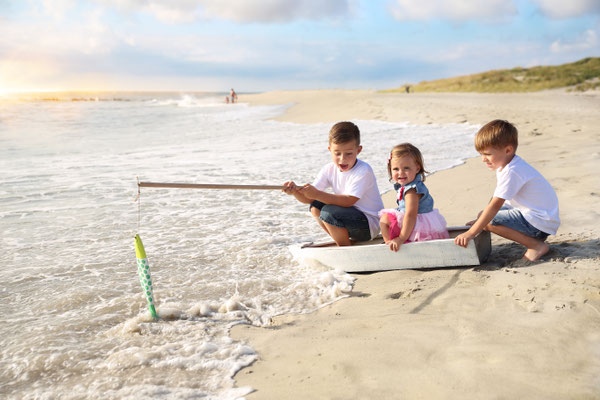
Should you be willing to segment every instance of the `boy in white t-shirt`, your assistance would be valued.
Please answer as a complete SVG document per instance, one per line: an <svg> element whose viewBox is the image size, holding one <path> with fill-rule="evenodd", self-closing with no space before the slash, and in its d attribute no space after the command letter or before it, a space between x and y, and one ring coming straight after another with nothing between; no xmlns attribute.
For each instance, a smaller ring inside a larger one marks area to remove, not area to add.
<svg viewBox="0 0 600 400"><path fill-rule="evenodd" d="M356 158L362 149L360 142L360 132L357 126L351 122L339 122L332 127L329 133L329 150L333 160L321 169L312 185L297 186L293 181L285 182L283 192L292 195L299 201L310 205L310 211L322 228L331 236L338 246L346 246L351 245L353 241L366 241L375 237L379 232L379 223L378 212L384 207L377 185L375 176L370 165ZM333 189L333 193L325 192L329 188Z"/></svg>
<svg viewBox="0 0 600 400"><path fill-rule="evenodd" d="M549 234L555 234L560 224L558 199L554 190L548 181L535 169L515 154L518 144L518 133L516 128L507 121L495 120L483 126L478 132L475 138L475 148L482 156L482 161L491 169L496 170L497 184L492 199L484 210L479 213L477 220L467 223L472 226L468 231L454 238L456 244L466 247L469 241L484 229L524 245L528 249L522 258L532 261L537 260L549 251L549 247L545 240Z"/></svg>

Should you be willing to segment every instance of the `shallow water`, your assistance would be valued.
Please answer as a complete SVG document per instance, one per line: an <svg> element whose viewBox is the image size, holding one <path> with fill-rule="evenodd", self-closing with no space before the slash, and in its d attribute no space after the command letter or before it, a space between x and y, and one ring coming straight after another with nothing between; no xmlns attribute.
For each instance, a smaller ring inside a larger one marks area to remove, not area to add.
<svg viewBox="0 0 600 400"><path fill-rule="evenodd" d="M284 111L287 105L258 107L221 104L221 94L142 94L118 93L84 96L69 94L15 101L0 98L0 282L0 395L4 398L210 398L223 399L244 396L248 388L234 388L232 374L258 357L249 344L232 340L228 335L231 325L241 323L265 325L278 313L305 313L344 296L352 288L353 278L342 272L315 270L297 264L286 250L290 244L325 238L304 206L278 191L204 190L142 188L140 202L134 202L137 193L136 176L143 181L248 184L279 184L291 178L299 183L311 182L320 167L328 162L327 133L331 124L294 124L268 120ZM394 144L409 140L424 152L426 168L432 172L459 164L463 159L473 156L472 139L477 127L465 124L414 126L407 123L355 121L361 129L364 150L359 157L374 166L381 192L390 189L385 170L386 155ZM143 240L150 263L160 322L151 322L137 277L133 237L138 232Z"/></svg>

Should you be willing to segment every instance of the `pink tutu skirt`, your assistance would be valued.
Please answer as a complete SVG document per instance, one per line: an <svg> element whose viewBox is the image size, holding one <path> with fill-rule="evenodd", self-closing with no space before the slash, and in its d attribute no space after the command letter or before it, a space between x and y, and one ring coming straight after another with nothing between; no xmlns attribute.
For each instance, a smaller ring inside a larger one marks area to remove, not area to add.
<svg viewBox="0 0 600 400"><path fill-rule="evenodd" d="M445 218L439 212L437 208L430 212L417 215L415 226L407 242L413 242L440 239L448 239L449 235ZM399 211L395 209L384 209L379 212L379 216L386 213L390 222L390 239L394 239L400 235L402 225L404 216L404 211Z"/></svg>

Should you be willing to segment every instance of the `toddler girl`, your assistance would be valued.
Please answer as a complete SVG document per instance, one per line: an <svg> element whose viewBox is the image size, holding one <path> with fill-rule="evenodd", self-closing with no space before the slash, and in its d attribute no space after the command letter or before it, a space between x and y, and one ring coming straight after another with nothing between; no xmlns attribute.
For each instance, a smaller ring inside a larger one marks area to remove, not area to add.
<svg viewBox="0 0 600 400"><path fill-rule="evenodd" d="M418 148L409 143L403 143L394 147L389 155L387 168L390 179L395 182L394 187L398 192L397 202L398 206L396 209L384 209L379 212L381 232L385 242L394 251L398 251L401 245L406 242L449 238L445 220L438 210L433 208L434 201L423 181L425 180L425 173L422 155Z"/></svg>

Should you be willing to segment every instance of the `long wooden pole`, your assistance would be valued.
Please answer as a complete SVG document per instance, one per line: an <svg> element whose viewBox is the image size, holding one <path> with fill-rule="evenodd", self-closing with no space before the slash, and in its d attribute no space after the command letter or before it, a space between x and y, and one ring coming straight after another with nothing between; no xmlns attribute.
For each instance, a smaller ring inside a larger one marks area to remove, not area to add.
<svg viewBox="0 0 600 400"><path fill-rule="evenodd" d="M284 188L282 185L241 185L219 184L198 184L176 183L143 182L138 182L138 187L170 188L178 188L201 189L232 189L255 190L280 190Z"/></svg>

